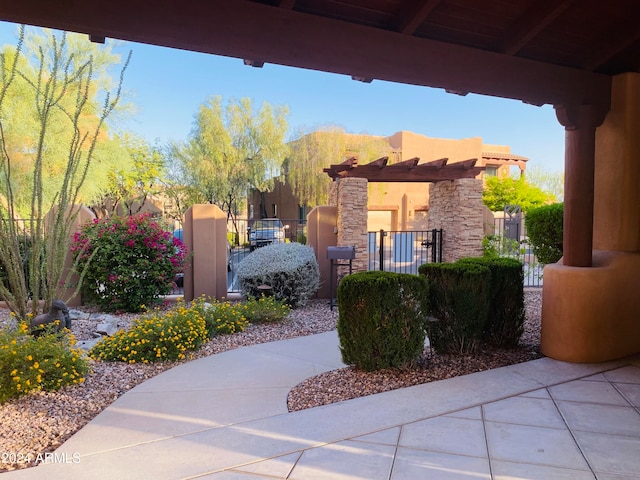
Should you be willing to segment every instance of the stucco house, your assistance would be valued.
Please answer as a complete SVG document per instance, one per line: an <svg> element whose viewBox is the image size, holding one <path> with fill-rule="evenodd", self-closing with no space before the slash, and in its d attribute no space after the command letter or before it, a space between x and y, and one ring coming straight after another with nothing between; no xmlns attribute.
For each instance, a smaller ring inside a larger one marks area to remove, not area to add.
<svg viewBox="0 0 640 480"><path fill-rule="evenodd" d="M485 144L480 137L457 139L450 139L429 137L408 131L400 131L386 138L390 148L389 165L416 157L425 162L447 157L449 164L477 158L477 166L487 167L482 175L493 175L502 178L512 175L512 166L520 175L525 172L528 158L513 154L509 146ZM370 183L368 189L368 230L423 230L427 228L426 218L428 210L429 183ZM308 208L301 204L284 177L284 181L276 181L272 191L263 193L253 192L248 199L248 220L260 218L262 210L270 217L304 221ZM345 159L327 159L327 166L340 162ZM360 159L363 164L375 159Z"/></svg>

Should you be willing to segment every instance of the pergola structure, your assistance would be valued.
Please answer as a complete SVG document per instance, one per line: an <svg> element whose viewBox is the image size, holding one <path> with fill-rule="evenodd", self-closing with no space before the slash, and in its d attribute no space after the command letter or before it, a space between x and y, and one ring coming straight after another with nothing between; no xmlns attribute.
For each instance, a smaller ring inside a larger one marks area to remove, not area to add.
<svg viewBox="0 0 640 480"><path fill-rule="evenodd" d="M441 88L457 94L473 93L511 98L535 105L552 104L566 132L564 246L564 258L560 265L546 266L544 281L542 348L546 355L574 361L602 360L640 351L640 171L640 2L633 0L200 0L149 2L145 0L22 0L0 3L0 19L85 33L95 42L108 37L235 57L256 68L271 63L349 75L355 80L369 82L376 79Z"/></svg>
<svg viewBox="0 0 640 480"><path fill-rule="evenodd" d="M455 180L465 178L474 178L486 169L483 167L476 167L477 158L451 164L447 164L449 158L444 158L420 164L418 157L388 165L389 157L385 156L359 167L357 157L352 157L339 164L332 165L328 168L323 169L334 181L341 178L364 178L371 182L436 182L448 180Z"/></svg>

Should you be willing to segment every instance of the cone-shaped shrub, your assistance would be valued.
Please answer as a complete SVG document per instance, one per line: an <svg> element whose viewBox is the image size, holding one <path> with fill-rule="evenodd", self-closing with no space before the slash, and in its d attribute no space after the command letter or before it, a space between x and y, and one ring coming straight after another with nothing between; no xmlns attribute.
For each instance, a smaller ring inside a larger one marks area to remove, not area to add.
<svg viewBox="0 0 640 480"><path fill-rule="evenodd" d="M345 363L367 371L392 367L406 367L414 364L423 352L424 348L426 319L428 314L428 287L425 279L414 275L385 272L372 271L357 273L344 277L339 285L337 293L339 312L337 328L340 340L340 349Z"/></svg>

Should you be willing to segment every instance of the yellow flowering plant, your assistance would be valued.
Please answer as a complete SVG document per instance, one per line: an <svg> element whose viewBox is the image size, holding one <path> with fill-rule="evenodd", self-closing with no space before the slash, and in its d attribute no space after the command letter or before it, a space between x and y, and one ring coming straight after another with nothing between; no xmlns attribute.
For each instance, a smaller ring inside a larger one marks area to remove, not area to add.
<svg viewBox="0 0 640 480"><path fill-rule="evenodd" d="M200 311L194 305L187 307L183 302L179 302L176 306L167 312L151 311L134 322L129 330L121 330L112 336L104 339L97 344L90 350L89 354L94 360L117 361L129 363L147 363L168 360L183 360L186 356L186 351L199 349L207 338L207 331L205 321Z"/></svg>
<svg viewBox="0 0 640 480"><path fill-rule="evenodd" d="M64 386L82 383L89 370L88 362L80 350L74 347L75 341L74 335L67 331L57 335L45 335L35 338L28 333L28 328L25 323L21 323L15 328L7 328L0 330L0 403L27 393L40 390L55 391Z"/></svg>
<svg viewBox="0 0 640 480"><path fill-rule="evenodd" d="M268 323L282 321L290 313L290 306L283 300L279 300L272 296L262 296L258 298L251 297L242 303L243 314L250 323Z"/></svg>

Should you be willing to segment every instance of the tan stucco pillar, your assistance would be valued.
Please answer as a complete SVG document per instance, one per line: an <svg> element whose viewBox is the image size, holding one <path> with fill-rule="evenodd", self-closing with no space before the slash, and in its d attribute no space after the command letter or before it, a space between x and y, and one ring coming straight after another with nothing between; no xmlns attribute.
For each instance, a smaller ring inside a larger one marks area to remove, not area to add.
<svg viewBox="0 0 640 480"><path fill-rule="evenodd" d="M319 265L321 285L316 295L317 298L326 299L331 298L330 285L331 266L330 261L327 257L327 247L337 245L337 206L317 206L307 216L307 243L314 251Z"/></svg>
<svg viewBox="0 0 640 480"><path fill-rule="evenodd" d="M566 256L568 246L565 234L565 256L559 263L545 266L544 272L541 345L543 354L556 359L575 362L596 362L609 360L640 352L640 80L640 74L626 74L614 78L612 84L611 109L595 136L595 168L593 216L593 241L592 268L582 268L569 265ZM579 165L565 174L580 178ZM572 188L581 190L572 177Z"/></svg>
<svg viewBox="0 0 640 480"><path fill-rule="evenodd" d="M191 206L185 213L183 227L183 237L190 256L184 274L184 297L187 302L203 295L207 297L219 299L226 297L228 292L227 277L227 225L225 213L216 205L204 204Z"/></svg>
<svg viewBox="0 0 640 480"><path fill-rule="evenodd" d="M594 105L579 105L577 106L557 106L556 110L559 121L565 128L565 171L563 245L564 253L564 265L589 268L592 264L593 220L594 187L595 137L596 128L600 122L597 110Z"/></svg>

